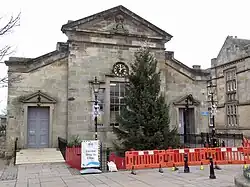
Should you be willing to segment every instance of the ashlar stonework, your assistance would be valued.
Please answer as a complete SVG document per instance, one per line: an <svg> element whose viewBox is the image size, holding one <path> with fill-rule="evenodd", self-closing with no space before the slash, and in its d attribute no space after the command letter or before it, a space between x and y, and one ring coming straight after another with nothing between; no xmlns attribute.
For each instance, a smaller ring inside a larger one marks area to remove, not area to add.
<svg viewBox="0 0 250 187"><path fill-rule="evenodd" d="M209 117L200 114L208 111L209 104L207 100L207 83L211 78L217 83L218 115L216 122L222 131L229 131L231 128L226 121L225 104L225 76L222 72L229 67L237 67L237 83L238 87L237 110L237 118L239 122L234 128L234 132L244 132L247 128L248 117L247 113L249 94L243 89L247 87L249 78L247 66L248 59L247 52L239 52L239 50L247 50L243 47L249 43L245 42L239 48L235 47L236 53L229 50L235 44L230 40L242 43L239 39L228 37L217 59L212 59L212 68L204 70L198 65L194 65L193 68L188 67L174 58L174 52L165 50L165 45L172 37L171 35L122 6L118 6L79 20L69 22L62 26L61 30L68 38L66 43L59 42L55 51L33 59L29 58L12 57L5 62L9 69L8 76L15 81L10 81L8 87L8 114L7 137L7 153L11 154L13 150L14 138L19 137L18 146L22 148L28 148L33 146L42 147L57 147L57 137L69 139L74 135L78 135L83 139L94 139L94 124L92 113L94 96L91 83L95 76L101 81L102 113L98 127L98 138L108 146L112 146L112 141L115 137L111 130L114 120L114 113L119 113L118 107L122 98L123 83L127 80L123 77L115 76L112 70L115 63L122 62L128 66L134 59L134 53L142 46L148 46L157 59L161 73L161 90L171 107L171 127L178 127L179 133L197 133L209 131ZM183 113L185 106L185 99L191 93L195 101L190 107L190 122L188 127L184 127L184 120ZM47 112L41 113L35 108L48 108Z"/></svg>

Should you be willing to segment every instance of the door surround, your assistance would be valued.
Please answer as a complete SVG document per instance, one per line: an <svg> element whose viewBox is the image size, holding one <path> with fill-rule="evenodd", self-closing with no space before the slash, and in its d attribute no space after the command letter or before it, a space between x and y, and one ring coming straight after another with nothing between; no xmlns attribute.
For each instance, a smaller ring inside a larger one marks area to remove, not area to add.
<svg viewBox="0 0 250 187"><path fill-rule="evenodd" d="M20 142L23 146L21 147L26 148L28 148L28 107L37 107L37 104L28 103L23 105L24 117L24 121L23 126L20 127ZM53 141L53 118L54 104L42 104L42 107L49 107L49 138L48 143L49 147L52 147Z"/></svg>
<svg viewBox="0 0 250 187"><path fill-rule="evenodd" d="M27 148L28 142L28 137L27 139L28 131L28 107L35 107L33 106L40 107L38 106L45 107L49 107L49 141L49 147L53 147L53 130L54 114L54 110L56 102L56 100L48 95L38 90L38 91L26 96L21 99L20 99L23 104L22 112L23 114L23 119L19 122L24 122L18 127L20 127L20 131L19 142L20 148Z"/></svg>

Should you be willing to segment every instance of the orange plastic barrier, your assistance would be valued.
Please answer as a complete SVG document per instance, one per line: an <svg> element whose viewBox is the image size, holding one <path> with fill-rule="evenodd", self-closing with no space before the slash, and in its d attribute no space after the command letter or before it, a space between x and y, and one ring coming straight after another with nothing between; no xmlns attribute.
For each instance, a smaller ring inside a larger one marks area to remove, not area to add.
<svg viewBox="0 0 250 187"><path fill-rule="evenodd" d="M135 168L133 169L156 168L163 167L184 166L184 157L186 153L188 157L188 163L190 166L195 165L209 164L209 158L212 157L215 163L220 165L225 164L250 164L250 147L223 147L221 148L210 148L178 149L160 150L144 151L128 151L125 153L126 165L126 169L130 169Z"/></svg>
<svg viewBox="0 0 250 187"><path fill-rule="evenodd" d="M126 169L132 169L134 166L134 169L154 168L162 167L166 167L166 165L164 161L165 151L166 150L153 150L151 151L128 151L125 153L125 157Z"/></svg>
<svg viewBox="0 0 250 187"><path fill-rule="evenodd" d="M250 147L250 140L246 139L248 138L243 137L243 142L242 140L243 147Z"/></svg>

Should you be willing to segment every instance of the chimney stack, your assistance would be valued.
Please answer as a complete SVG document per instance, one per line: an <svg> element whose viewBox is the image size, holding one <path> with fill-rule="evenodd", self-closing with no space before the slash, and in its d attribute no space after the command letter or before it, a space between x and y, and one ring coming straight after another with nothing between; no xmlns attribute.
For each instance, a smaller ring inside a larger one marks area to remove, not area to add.
<svg viewBox="0 0 250 187"><path fill-rule="evenodd" d="M201 69L201 66L199 65L193 65L192 67L194 68L192 69L199 70Z"/></svg>

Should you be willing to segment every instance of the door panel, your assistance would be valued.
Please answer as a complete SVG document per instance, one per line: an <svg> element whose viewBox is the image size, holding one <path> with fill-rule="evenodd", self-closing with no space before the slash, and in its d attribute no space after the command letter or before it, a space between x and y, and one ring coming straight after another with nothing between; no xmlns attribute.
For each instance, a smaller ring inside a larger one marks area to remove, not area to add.
<svg viewBox="0 0 250 187"><path fill-rule="evenodd" d="M33 148L44 148L49 146L49 107L29 107L28 110L28 124L27 141L28 147Z"/></svg>

